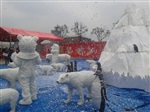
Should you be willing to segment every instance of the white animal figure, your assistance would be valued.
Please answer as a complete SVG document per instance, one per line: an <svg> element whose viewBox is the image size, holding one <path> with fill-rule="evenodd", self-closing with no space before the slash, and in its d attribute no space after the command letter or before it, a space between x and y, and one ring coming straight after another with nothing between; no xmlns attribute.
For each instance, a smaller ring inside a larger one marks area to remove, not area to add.
<svg viewBox="0 0 150 112"><path fill-rule="evenodd" d="M52 60L53 57L57 57L52 55L54 54L47 54L46 57L46 59L52 62L53 63L66 62L67 64L70 63L70 55L66 54L58 54L58 61L54 62Z"/></svg>
<svg viewBox="0 0 150 112"><path fill-rule="evenodd" d="M16 82L17 84L19 74L18 73L19 68L9 68L7 69L0 69L0 78L4 79L8 81L8 87L15 89L16 89Z"/></svg>
<svg viewBox="0 0 150 112"><path fill-rule="evenodd" d="M17 66L13 63L15 62L10 62L7 66L11 68L17 68Z"/></svg>
<svg viewBox="0 0 150 112"><path fill-rule="evenodd" d="M19 101L19 104L26 105L30 105L32 102L32 100L36 100L37 99L36 86L36 75L35 68L37 64L40 64L41 60L40 56L38 52L36 52L36 48L38 37L25 36L19 35L18 34L17 38L19 41L19 46L20 52L18 54L14 53L13 53L11 57L16 66L20 67L19 68L19 75L18 79L22 89L22 95L23 99Z"/></svg>
<svg viewBox="0 0 150 112"><path fill-rule="evenodd" d="M83 71L79 72L72 72L68 73L60 74L57 81L55 81L59 84L66 84L68 87L68 98L65 102L64 100L64 103L69 103L71 100L73 89L76 89L78 91L80 98L78 104L79 105L83 105L84 103L84 99L83 88L86 87L88 88L89 93L88 97L91 98L91 91L92 87L91 89L93 83L96 78L93 71Z"/></svg>
<svg viewBox="0 0 150 112"><path fill-rule="evenodd" d="M65 71L66 67L66 65L61 63L54 63L50 65L57 71L62 72L60 71Z"/></svg>
<svg viewBox="0 0 150 112"><path fill-rule="evenodd" d="M54 44L51 49L51 54L47 54L46 57L46 59L52 62L52 63L56 63L65 62L68 64L70 64L70 55L66 54L59 54L59 45L55 44Z"/></svg>
<svg viewBox="0 0 150 112"><path fill-rule="evenodd" d="M97 66L96 61L92 60L86 60L86 63L87 61L90 65L90 70L94 71L94 73L97 69Z"/></svg>
<svg viewBox="0 0 150 112"><path fill-rule="evenodd" d="M55 70L51 65L39 65L36 67L40 69L45 73L42 75L52 75Z"/></svg>
<svg viewBox="0 0 150 112"><path fill-rule="evenodd" d="M0 78L4 79L4 80L8 81L8 87L11 88L16 89L16 85L18 81L19 72L19 68L9 68L7 69L0 69ZM37 76L37 74L38 74L35 70Z"/></svg>
<svg viewBox="0 0 150 112"><path fill-rule="evenodd" d="M92 104L95 109L99 110L100 109L101 97L101 86L99 78L97 77L93 83L91 88L93 89L91 89L92 93L91 91L92 100Z"/></svg>
<svg viewBox="0 0 150 112"><path fill-rule="evenodd" d="M11 108L9 112L15 112L16 107L16 103L18 99L19 95L18 91L14 90L16 89L6 88L8 89L0 89L0 105L8 104L9 103L10 104L10 108Z"/></svg>

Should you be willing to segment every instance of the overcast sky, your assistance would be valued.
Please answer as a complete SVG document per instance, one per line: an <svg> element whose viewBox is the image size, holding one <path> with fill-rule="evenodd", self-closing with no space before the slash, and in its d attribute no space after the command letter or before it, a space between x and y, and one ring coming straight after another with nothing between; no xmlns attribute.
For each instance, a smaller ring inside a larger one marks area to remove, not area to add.
<svg viewBox="0 0 150 112"><path fill-rule="evenodd" d="M50 33L51 29L52 31L56 25L62 25L66 24L69 28L70 29L73 27L75 21L77 21L81 22L88 27L89 31L89 32L86 37L91 37L90 32L91 32L93 28L98 27L105 26L109 29L113 28L112 27L112 24L118 20L120 18L128 4L131 3L126 0L123 1L126 1L126 2L105 0L103 3L101 0L66 0L68 1L62 0L32 0L0 0L1 12L1 26L5 26L6 27L24 29L28 30L46 32ZM133 0L137 7L142 8L149 10L149 0L144 0L148 2L137 2L137 0ZM75 34L71 32L72 31L70 31L70 34Z"/></svg>

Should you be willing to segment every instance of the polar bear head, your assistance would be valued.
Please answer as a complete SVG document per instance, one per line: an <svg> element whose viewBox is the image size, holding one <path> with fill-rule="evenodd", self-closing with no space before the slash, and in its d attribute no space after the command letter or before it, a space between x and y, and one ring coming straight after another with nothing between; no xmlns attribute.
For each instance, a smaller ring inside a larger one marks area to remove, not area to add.
<svg viewBox="0 0 150 112"><path fill-rule="evenodd" d="M38 39L38 37L34 36L36 37L27 36L23 36L19 34L17 37L17 38L19 41L19 46L20 52L18 53L18 57L25 59L32 59L36 57L37 56L36 47L37 43L36 43Z"/></svg>
<svg viewBox="0 0 150 112"><path fill-rule="evenodd" d="M55 81L59 84L66 84L70 82L69 74L68 73L66 74L60 74L57 81Z"/></svg>

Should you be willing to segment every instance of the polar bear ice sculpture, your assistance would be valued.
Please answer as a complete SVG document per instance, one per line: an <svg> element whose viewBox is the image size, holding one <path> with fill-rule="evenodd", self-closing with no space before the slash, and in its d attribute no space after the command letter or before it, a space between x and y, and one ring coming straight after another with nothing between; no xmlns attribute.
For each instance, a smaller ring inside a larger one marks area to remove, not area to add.
<svg viewBox="0 0 150 112"><path fill-rule="evenodd" d="M52 61L53 56L53 54L47 54L46 57L47 60L51 61L53 62L52 63L65 62L68 64L69 62L70 64L70 55L66 54L58 54L58 61L57 62L53 61L55 62ZM55 55L54 57L56 57Z"/></svg>
<svg viewBox="0 0 150 112"><path fill-rule="evenodd" d="M15 112L16 107L16 103L18 99L19 95L18 91L17 91L14 89L9 88L7 89L1 89L0 92L0 105L1 105L5 104L10 103L11 110L8 112Z"/></svg>
<svg viewBox="0 0 150 112"><path fill-rule="evenodd" d="M78 101L78 105L83 105L84 103L84 99L83 88L86 87L87 87L89 92L89 96L88 97L90 98L94 96L91 96L92 91L91 93L91 91L92 87L91 89L93 82L94 82L96 78L97 79L93 74L95 73L92 71L82 71L80 72L74 72L62 74L61 73L57 81L57 83L64 84L66 84L68 87L68 98L65 102L64 100L64 103L69 103L71 101L72 93L73 89L76 89L78 91L80 98L79 103Z"/></svg>
<svg viewBox="0 0 150 112"><path fill-rule="evenodd" d="M60 63L54 63L50 65L57 71L65 71L66 66L64 64Z"/></svg>
<svg viewBox="0 0 150 112"><path fill-rule="evenodd" d="M55 70L51 65L39 65L36 67L40 69L44 72L43 75L52 75Z"/></svg>
<svg viewBox="0 0 150 112"><path fill-rule="evenodd" d="M18 80L18 74L19 76L18 71L20 69L16 68L10 68L6 69L0 69L0 78L7 80L9 83L9 87L16 89L16 83Z"/></svg>

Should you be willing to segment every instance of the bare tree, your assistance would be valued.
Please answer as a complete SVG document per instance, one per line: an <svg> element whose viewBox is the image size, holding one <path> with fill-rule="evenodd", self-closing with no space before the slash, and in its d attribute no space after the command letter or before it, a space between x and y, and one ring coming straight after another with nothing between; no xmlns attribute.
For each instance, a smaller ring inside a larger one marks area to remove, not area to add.
<svg viewBox="0 0 150 112"><path fill-rule="evenodd" d="M91 34L93 34L97 36L99 42L100 41L101 41L106 37L110 35L110 31L105 29L105 28L100 27L102 28L99 27L97 27L93 29L92 30Z"/></svg>
<svg viewBox="0 0 150 112"><path fill-rule="evenodd" d="M69 33L68 28L68 26L64 24L64 25L61 26L61 36L63 37L67 37L67 33Z"/></svg>
<svg viewBox="0 0 150 112"><path fill-rule="evenodd" d="M112 29L114 28L117 23L118 25L119 20L115 22L114 21Z"/></svg>
<svg viewBox="0 0 150 112"><path fill-rule="evenodd" d="M65 37L67 36L67 33L69 33L68 28L68 26L64 24L65 25L60 26L60 25L55 26L53 31L52 29L51 32L51 33L64 38Z"/></svg>
<svg viewBox="0 0 150 112"><path fill-rule="evenodd" d="M74 24L74 26L71 30L79 37L83 37L83 36L88 30L87 26L83 25L80 21L80 23L76 21Z"/></svg>

